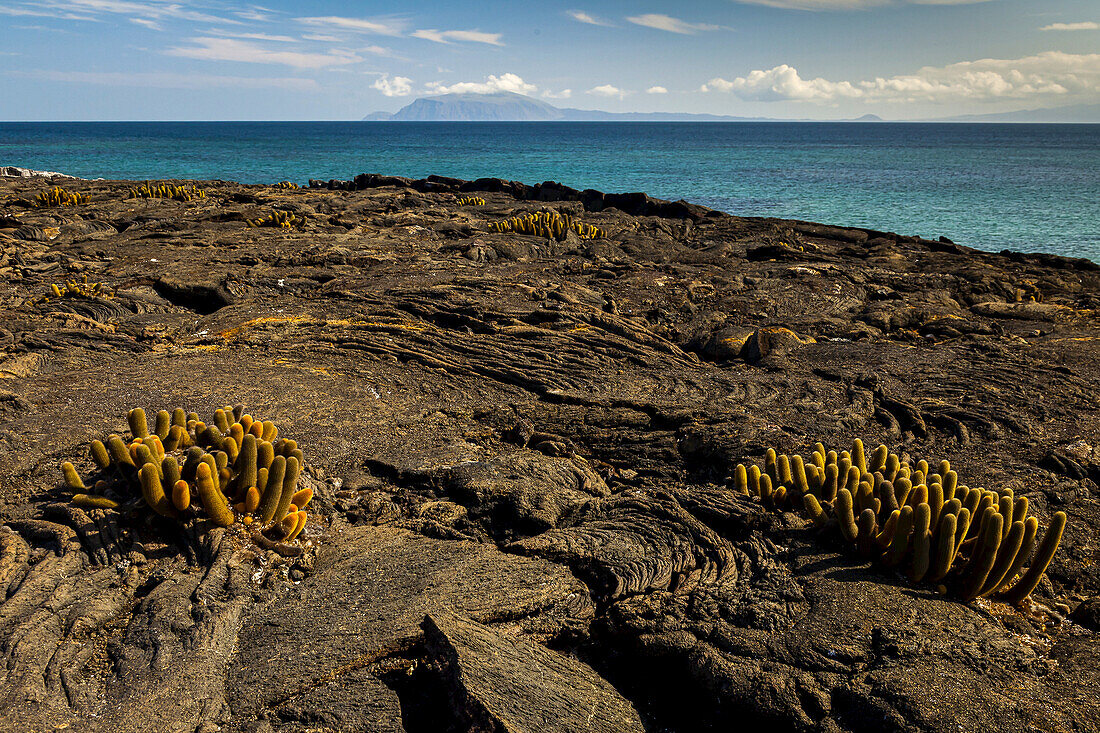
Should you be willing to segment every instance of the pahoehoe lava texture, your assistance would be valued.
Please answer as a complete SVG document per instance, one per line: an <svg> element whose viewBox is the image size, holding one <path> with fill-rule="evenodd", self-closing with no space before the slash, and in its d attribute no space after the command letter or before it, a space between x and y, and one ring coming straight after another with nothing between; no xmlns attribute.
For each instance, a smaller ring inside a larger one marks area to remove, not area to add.
<svg viewBox="0 0 1100 733"><path fill-rule="evenodd" d="M1045 255L995 254L893 233L726 215L682 202L497 180L364 176L300 188L196 182L206 197L126 199L133 182L65 181L80 203L36 208L43 178L0 181L0 731L521 731L551 729L702 731L763 724L796 731L1099 731L1100 597L1100 411L1100 269L1089 262ZM983 598L966 605L851 553L835 532L822 534L798 513L773 511L724 487L725 476L766 449L807 454L816 442L847 446L855 436L911 455L944 457L959 473L1024 498L1043 527L1060 511L1069 523L1046 577L1021 609ZM200 533L139 512L72 506L56 466L67 460L88 476L90 440L125 430L127 407L177 405L206 416L229 401L240 401L309 448L300 482L314 491L308 551L290 558L216 528ZM539 211L558 212L607 236L527 236L490 225ZM85 281L103 292L48 298L52 284ZM272 215L292 227L248 227Z"/></svg>

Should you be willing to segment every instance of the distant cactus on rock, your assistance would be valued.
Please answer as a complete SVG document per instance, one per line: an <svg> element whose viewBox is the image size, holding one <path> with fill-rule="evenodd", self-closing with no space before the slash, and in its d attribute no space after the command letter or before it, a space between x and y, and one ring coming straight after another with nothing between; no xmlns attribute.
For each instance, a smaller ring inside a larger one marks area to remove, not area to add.
<svg viewBox="0 0 1100 733"><path fill-rule="evenodd" d="M912 465L881 445L868 457L861 440L856 439L850 451L828 451L818 442L808 461L798 455L790 456L768 449L763 461L764 469L738 464L727 482L731 491L757 498L767 508L799 510L821 529L834 525L845 542L855 545L862 555L876 557L883 565L904 569L912 582L944 583L944 588L965 602L981 597L995 596L1017 605L1037 587L1058 547L1066 522L1066 514L1057 511L1036 550L1038 520L1028 516L1027 498L1014 498L1010 489L999 492L959 485L958 475L946 460L933 467L924 460Z"/></svg>
<svg viewBox="0 0 1100 733"><path fill-rule="evenodd" d="M490 232L507 233L511 232L560 240L564 239L568 231L572 231L582 239L606 238L606 232L594 226L580 222L567 214L563 215L555 211L530 213L505 220L490 222L488 226Z"/></svg>
<svg viewBox="0 0 1100 733"><path fill-rule="evenodd" d="M180 185L163 184L158 186L152 186L147 183L139 187L131 188L128 193L127 199L149 199L158 198L169 199L187 202L197 199L206 199L206 191L193 186L188 187Z"/></svg>
<svg viewBox="0 0 1100 733"><path fill-rule="evenodd" d="M215 526L250 525L249 534L258 531L274 542L289 542L299 537L306 524L306 508L313 496L312 488L297 489L304 458L295 441L284 439L272 444L279 430L269 421L259 421L231 406L218 411L209 426L181 410L156 412L155 429L151 431L144 409L136 407L127 414L131 437L129 443L116 434L91 443L89 454L96 469L87 487L72 462L62 463L63 482L72 495L72 504L87 509L114 509L125 511L146 507L160 516L183 522L204 518Z"/></svg>
<svg viewBox="0 0 1100 733"><path fill-rule="evenodd" d="M283 211L276 211L266 217L262 217L254 220L246 219L246 223L249 228L259 228L266 227L288 229L302 226L305 220L291 213Z"/></svg>
<svg viewBox="0 0 1100 733"><path fill-rule="evenodd" d="M486 199L479 197L461 197L456 202L456 206L486 206Z"/></svg>
<svg viewBox="0 0 1100 733"><path fill-rule="evenodd" d="M61 206L85 204L89 200L87 195L79 192L72 192L60 187L55 187L47 191L41 193L36 196L33 201L36 208L48 208Z"/></svg>

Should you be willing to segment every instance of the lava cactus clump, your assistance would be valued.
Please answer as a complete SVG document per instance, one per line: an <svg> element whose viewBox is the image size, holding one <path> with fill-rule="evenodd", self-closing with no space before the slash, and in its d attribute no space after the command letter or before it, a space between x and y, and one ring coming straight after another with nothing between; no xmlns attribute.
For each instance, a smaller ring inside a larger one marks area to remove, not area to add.
<svg viewBox="0 0 1100 733"><path fill-rule="evenodd" d="M257 522L267 540L290 541L301 535L308 518L305 509L314 495L310 488L298 489L297 484L305 460L295 441L278 438L278 430L272 422L255 420L239 405L216 410L212 425L200 421L198 415L177 408L172 414L165 410L158 412L151 430L144 410L138 407L129 412L130 440L112 434L106 441L94 440L90 447L91 458L99 469L87 487L71 462L61 466L66 486L74 492L71 503L88 508L117 508L123 505L145 506L162 517L183 521L205 517L214 526L227 527L236 523L251 525Z"/></svg>
<svg viewBox="0 0 1100 733"><path fill-rule="evenodd" d="M960 485L958 476L945 459L933 467L924 459L912 464L881 445L868 457L861 440L855 440L850 451L828 451L818 442L808 461L800 455L779 454L773 449L767 450L763 468L738 464L728 484L735 492L756 497L769 508L799 510L821 528L836 527L843 540L854 545L862 556L873 558L887 566L906 570L911 581L936 583L964 601L994 596L1013 604L1021 603L1037 587L1059 545L1066 522L1066 514L1057 511L1040 539L1038 519L1028 516L1028 500L1008 490L997 491Z"/></svg>
<svg viewBox="0 0 1100 733"><path fill-rule="evenodd" d="M39 194L35 197L33 202L36 208L46 208L72 205L73 206L87 203L89 199L87 195L79 192L72 192L60 187L55 187Z"/></svg>
<svg viewBox="0 0 1100 733"><path fill-rule="evenodd" d="M580 239L590 239L603 238L607 236L605 231L594 226L578 221L568 214L563 215L556 211L544 211L521 215L505 220L489 222L488 227L489 231L499 233L515 233L545 237L549 239L563 240L568 232L573 231Z"/></svg>

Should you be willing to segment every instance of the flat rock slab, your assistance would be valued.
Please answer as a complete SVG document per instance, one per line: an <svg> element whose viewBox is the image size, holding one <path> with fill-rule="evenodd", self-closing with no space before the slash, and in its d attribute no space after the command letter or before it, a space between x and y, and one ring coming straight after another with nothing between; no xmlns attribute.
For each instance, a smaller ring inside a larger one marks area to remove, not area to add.
<svg viewBox="0 0 1100 733"><path fill-rule="evenodd" d="M539 629L592 618L594 610L585 587L562 565L500 553L493 544L430 539L402 529L383 527L351 528L326 548L311 576L265 610L250 617L239 635L239 653L229 668L227 698L233 713L233 725L241 727L262 717L295 730L302 724L323 724L333 731L400 730L400 704L396 694L367 672L382 659L412 647L421 637L418 625L425 615L453 609L482 622L536 618Z"/></svg>
<svg viewBox="0 0 1100 733"><path fill-rule="evenodd" d="M442 669L450 684L456 710L464 710L469 717L471 730L491 730L500 733L571 733L578 731L617 733L642 732L644 728L635 708L587 665L518 636L510 636L446 610L428 614L423 623L429 655Z"/></svg>

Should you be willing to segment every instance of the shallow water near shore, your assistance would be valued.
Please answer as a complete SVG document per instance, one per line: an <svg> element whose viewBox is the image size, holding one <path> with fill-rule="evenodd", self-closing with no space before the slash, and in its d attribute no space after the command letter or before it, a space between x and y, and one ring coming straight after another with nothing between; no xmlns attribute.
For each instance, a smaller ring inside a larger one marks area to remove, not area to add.
<svg viewBox="0 0 1100 733"><path fill-rule="evenodd" d="M0 164L59 171L86 178L133 179L180 178L239 180L248 184L350 177L363 171L417 177L434 174L468 178L494 176L534 183L552 179L577 188L594 188L609 192L642 191L661 198L684 199L738 215L791 218L887 230L933 238L944 235L961 244L988 250L1039 251L1100 260L1100 125L841 123L372 123L350 122L112 122L104 123L0 123Z"/></svg>

